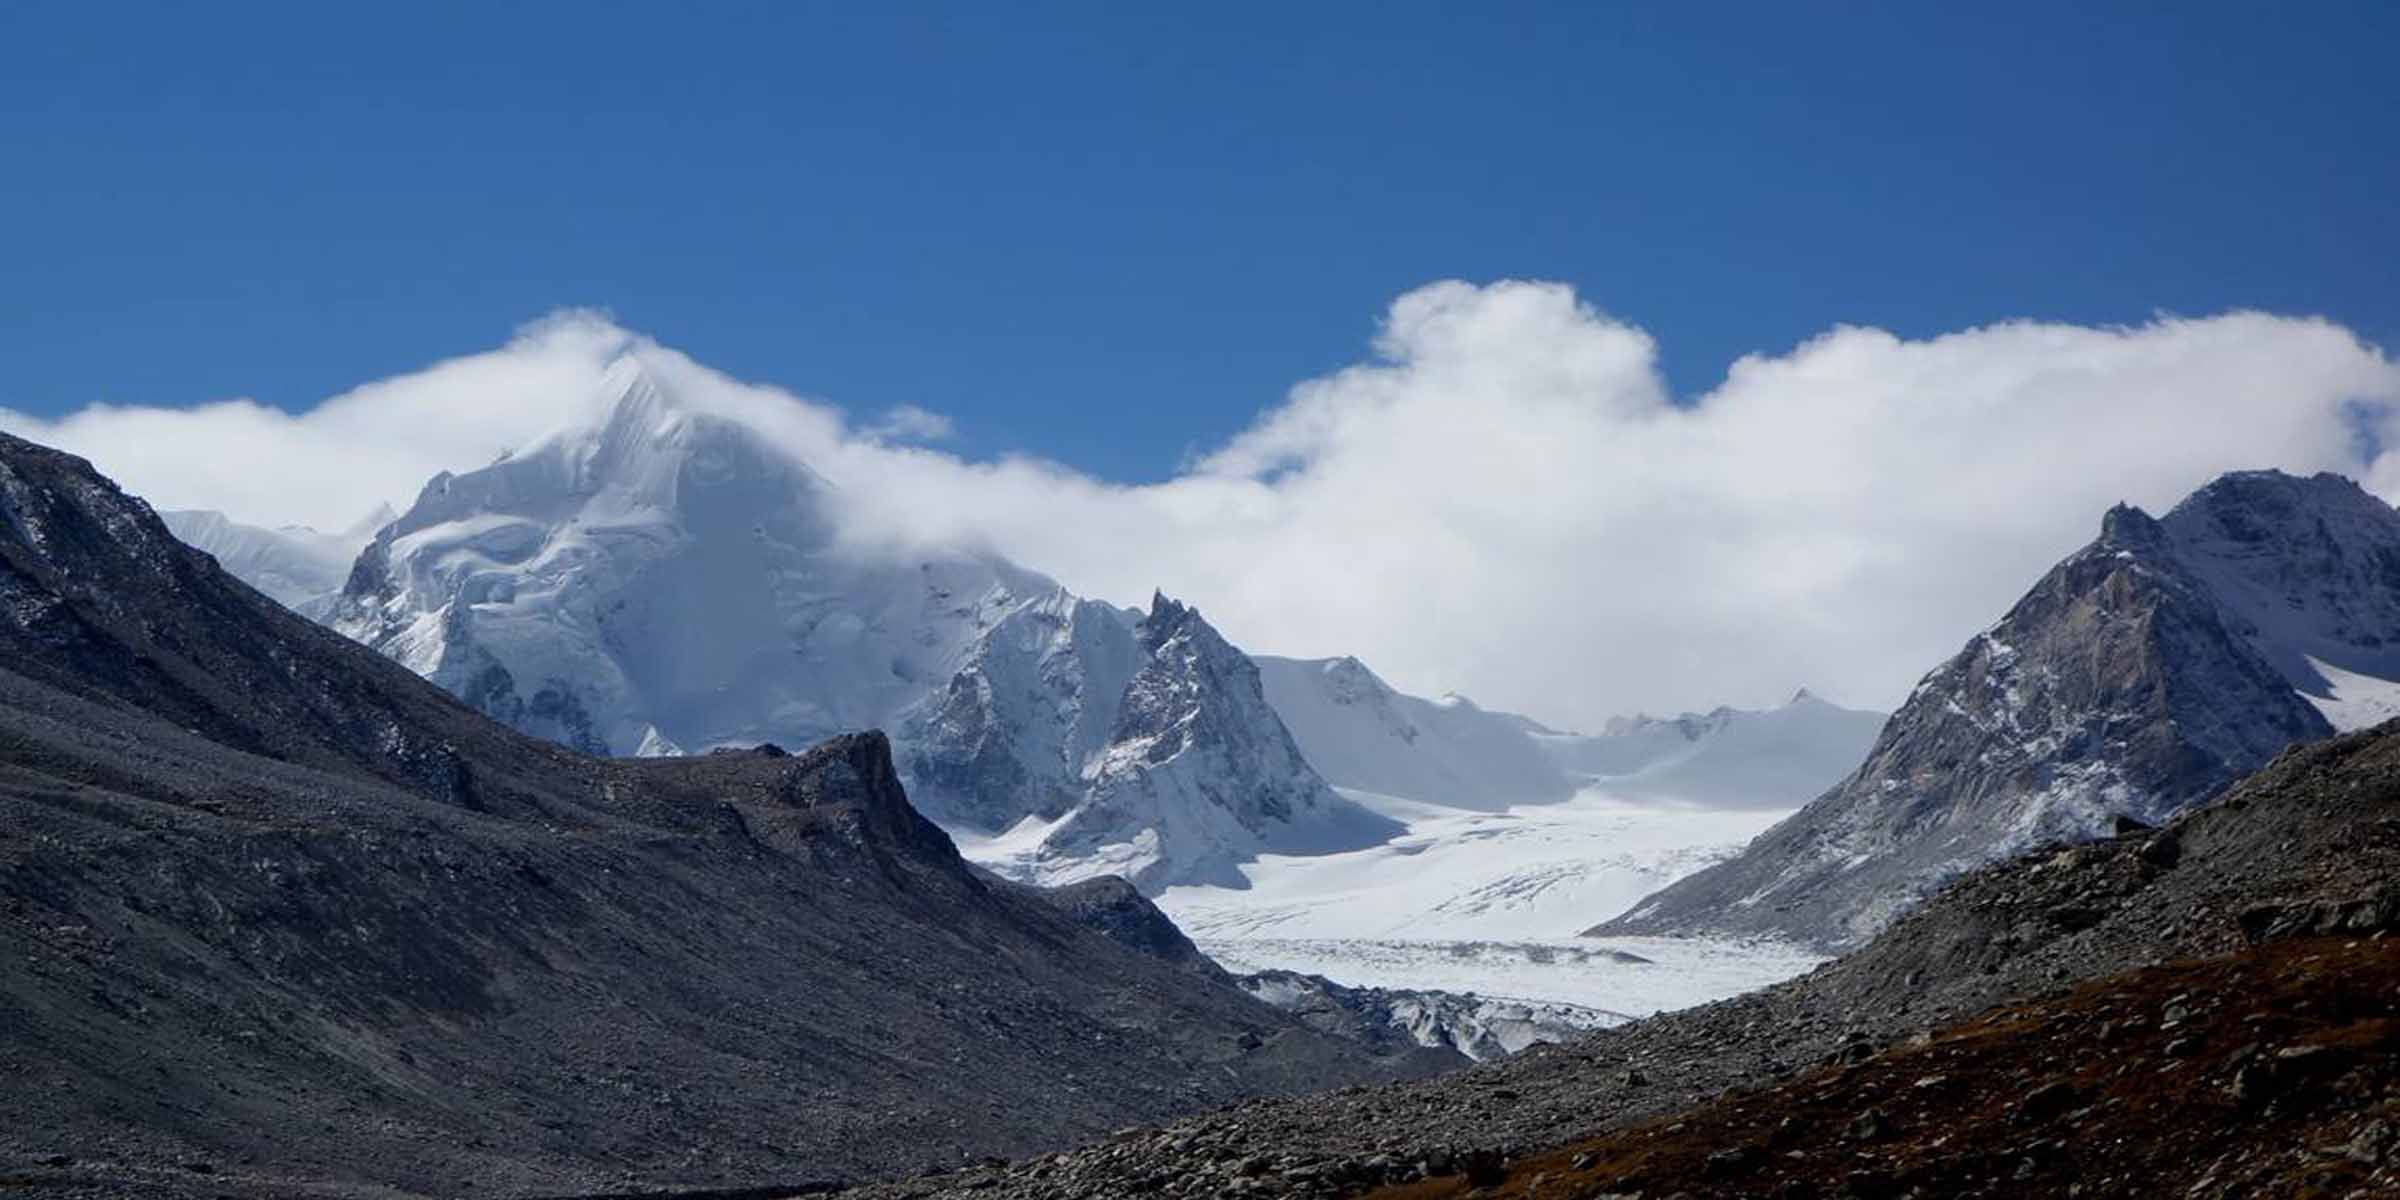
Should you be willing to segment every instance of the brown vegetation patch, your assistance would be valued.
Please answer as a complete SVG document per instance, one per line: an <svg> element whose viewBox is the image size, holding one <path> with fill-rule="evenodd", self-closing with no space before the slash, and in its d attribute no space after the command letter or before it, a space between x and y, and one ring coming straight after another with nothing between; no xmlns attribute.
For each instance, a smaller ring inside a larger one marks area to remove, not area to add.
<svg viewBox="0 0 2400 1200"><path fill-rule="evenodd" d="M1613 1196L1835 1198L2013 1196L2376 1196L2400 1194L2400 941L2313 938L2112 977L2055 997L2009 1007L1881 1054L1863 1046L1784 1084L1720 1098L1686 1112L1514 1163L1482 1178L1444 1177L1375 1193L1392 1199L1474 1196L1559 1200Z"/></svg>

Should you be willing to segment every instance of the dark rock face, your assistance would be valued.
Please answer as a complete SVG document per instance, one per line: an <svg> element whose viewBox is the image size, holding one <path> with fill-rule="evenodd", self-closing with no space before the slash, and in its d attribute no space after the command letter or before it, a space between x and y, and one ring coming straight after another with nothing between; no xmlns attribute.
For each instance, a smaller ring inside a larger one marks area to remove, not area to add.
<svg viewBox="0 0 2400 1200"><path fill-rule="evenodd" d="M70 457L0 436L0 1065L0 1164L71 1156L70 1179L94 1194L177 1193L208 1163L208 1194L566 1194L658 1188L784 1188L1030 1150L1241 1097L1422 1071L1455 1060L1423 1053L1392 1060L1317 1032L1215 979L1117 944L1021 889L993 884L909 805L881 734L847 735L800 754L748 752L668 760L596 760L494 724L393 662L277 607L168 535L149 510Z"/></svg>
<svg viewBox="0 0 2400 1200"><path fill-rule="evenodd" d="M1077 923L1131 949L1176 965L1207 972L1220 972L1212 960L1208 959L1175 924L1130 882L1118 876L1104 876L1054 888L1029 888L1025 889L1057 907Z"/></svg>
<svg viewBox="0 0 2400 1200"><path fill-rule="evenodd" d="M1741 855L1682 880L1591 931L1596 934L1698 932L1779 934L1835 949L1857 945L1962 872L2047 842L2108 836L2122 817L2155 824L2222 788L2293 743L2325 737L2336 728L2311 700L2334 695L2317 665L2400 677L2392 641L2400 638L2400 515L2344 479L2258 472L2225 476L2157 521L2126 505L2108 513L2099 539L2049 572L2003 619L1919 684L1855 775L1758 839Z"/></svg>

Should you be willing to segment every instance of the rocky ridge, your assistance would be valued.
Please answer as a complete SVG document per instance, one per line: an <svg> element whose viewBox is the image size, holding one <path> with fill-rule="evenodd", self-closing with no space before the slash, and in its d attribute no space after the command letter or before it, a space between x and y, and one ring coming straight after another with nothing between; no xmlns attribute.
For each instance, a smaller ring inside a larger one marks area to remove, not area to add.
<svg viewBox="0 0 2400 1200"><path fill-rule="evenodd" d="M2400 675L2389 639L2400 638L2400 514L2341 477L2245 472L2218 479L2157 520L2127 505L2108 512L2097 540L2050 571L2001 620L1920 682L1855 773L1731 859L1679 881L1592 930L1596 935L1702 932L1779 935L1834 949L1859 945L1908 907L1967 870L2050 841L2103 837L2119 818L2158 823L2261 765L2285 747L2335 732L2328 715L2372 715L2385 675Z"/></svg>

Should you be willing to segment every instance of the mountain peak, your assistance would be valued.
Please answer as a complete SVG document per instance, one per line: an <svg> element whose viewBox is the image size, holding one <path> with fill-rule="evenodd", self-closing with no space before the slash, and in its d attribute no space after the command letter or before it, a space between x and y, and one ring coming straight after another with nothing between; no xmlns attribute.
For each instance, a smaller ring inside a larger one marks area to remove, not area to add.
<svg viewBox="0 0 2400 1200"><path fill-rule="evenodd" d="M2349 477L2325 471L2304 477L2273 469L2229 472L2219 476L2175 506L2162 521L2169 526L2188 528L2205 522L2215 525L2220 533L2244 540L2255 540L2267 528L2307 516L2346 514L2369 521L2386 520L2392 508Z"/></svg>
<svg viewBox="0 0 2400 1200"><path fill-rule="evenodd" d="M2386 716L2400 665L2389 631L2400 627L2400 515L2342 476L2253 471L2223 475L2157 519L2126 503L2108 510L2099 540L2046 572L2000 621L1923 679L1855 773L1734 857L1681 880L1600 928L1607 933L1774 932L1834 947L1856 944L1957 873L2050 841L2109 837L2121 816L2158 824L2295 744Z"/></svg>
<svg viewBox="0 0 2400 1200"><path fill-rule="evenodd" d="M956 850L946 834L917 812L906 795L885 734L878 730L839 735L793 758L782 772L782 797L794 806L831 817L848 838L858 844L879 843L890 848L912 850L941 865L957 864Z"/></svg>
<svg viewBox="0 0 2400 1200"><path fill-rule="evenodd" d="M1207 627L1198 610L1169 597L1161 590L1154 590L1149 613L1139 622L1138 630L1143 647L1152 652L1192 626Z"/></svg>
<svg viewBox="0 0 2400 1200"><path fill-rule="evenodd" d="M681 407L681 401L663 385L635 351L629 350L620 353L607 364L602 373L603 391L612 397L612 408L631 403L668 407Z"/></svg>
<svg viewBox="0 0 2400 1200"><path fill-rule="evenodd" d="M2103 517L2099 541L2104 548L2125 549L2156 546L2164 536L2159 521L2140 508L2128 503L2120 502L2107 510Z"/></svg>

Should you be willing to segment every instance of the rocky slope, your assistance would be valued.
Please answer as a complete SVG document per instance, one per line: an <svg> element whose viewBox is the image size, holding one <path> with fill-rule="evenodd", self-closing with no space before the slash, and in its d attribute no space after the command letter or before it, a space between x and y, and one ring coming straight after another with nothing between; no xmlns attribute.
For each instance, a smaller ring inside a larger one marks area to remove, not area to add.
<svg viewBox="0 0 2400 1200"><path fill-rule="evenodd" d="M911 793L929 815L961 833L978 859L1022 879L1054 883L1122 873L1148 888L1215 880L1263 847L1371 836L1376 823L1338 799L1292 749L1249 664L1194 612L1160 598L1147 615L1077 598L1049 579L984 554L902 554L843 542L831 485L743 420L690 406L660 386L635 352L613 365L597 423L563 431L481 470L437 476L359 557L334 613L334 627L407 665L498 721L589 753L658 756L764 742L802 746L847 728L889 728Z"/></svg>
<svg viewBox="0 0 2400 1200"><path fill-rule="evenodd" d="M2366 940L2400 931L2400 731L2375 731L2294 749L2226 794L2166 827L2047 851L1971 873L1856 952L1794 981L1732 999L1623 1026L1433 1081L1356 1089L1244 1106L1125 1135L1072 1153L861 1190L861 1197L1172 1195L1342 1196L1429 1179L1495 1185L1541 1152L1676 1114L1729 1093L1778 1086L1834 1059L1872 1065L1921 1042L1967 1035L1969 1019L1998 1005L2046 1002L2074 986L2179 961L2238 955L2255 945L2328 934ZM2361 1129L2381 1091L2337 1092L2308 1114L2324 1134ZM2275 1125L2234 1128L2245 1141L2217 1147L2228 1172L2287 1151ZM2232 994L2207 997L2209 1029L2249 1012ZM2304 1017L2267 1030L2303 1043L2312 1035ZM2220 1059L2188 1068L2213 1083L2228 1078ZM2129 997L2156 995L2155 983L2125 979ZM2120 1016L2163 1022L2164 1003ZM2037 1063L2014 1058L2011 1072L2038 1071ZM1729 1140L1709 1149L1738 1152L1747 1140ZM1830 1114L1847 1123L1861 1113L1847 1107ZM1705 1178L1676 1180L1675 1188L1702 1187ZM2326 1011L2328 1029L2350 1019ZM1747 1126L1742 1139L1771 1133Z"/></svg>
<svg viewBox="0 0 2400 1200"><path fill-rule="evenodd" d="M1834 948L1857 945L1907 908L1966 870L2051 840L2100 837L2120 818L2159 822L2257 767L2285 747L2374 715L2400 671L2400 514L2344 479L2257 472L2226 475L2157 520L2125 505L2109 512L2097 540L2053 569L1996 624L1919 684L1856 773L1730 860L1675 883L1593 933L1767 932Z"/></svg>
<svg viewBox="0 0 2400 1200"><path fill-rule="evenodd" d="M1429 1050L1378 1058L1199 973L1119 945L1042 898L978 872L909 805L882 736L844 736L800 755L764 749L649 761L591 759L489 722L398 666L244 587L78 460L0 436L0 1065L0 1158L11 1186L211 1195L568 1194L655 1188L787 1187L1028 1150L1249 1095L1415 1072L1458 1060Z"/></svg>
<svg viewBox="0 0 2400 1200"><path fill-rule="evenodd" d="M1732 1095L1642 1126L1482 1172L1397 1187L1379 1195L1398 1200L1469 1195L1574 1200L1626 1195L1763 1196L2127 1197L2378 1196L2400 1193L2400 957L2384 944L2353 938L2314 938L2114 977L2054 998L2007 1006L1904 1047L1852 1061L1850 1055L1779 1085Z"/></svg>

